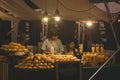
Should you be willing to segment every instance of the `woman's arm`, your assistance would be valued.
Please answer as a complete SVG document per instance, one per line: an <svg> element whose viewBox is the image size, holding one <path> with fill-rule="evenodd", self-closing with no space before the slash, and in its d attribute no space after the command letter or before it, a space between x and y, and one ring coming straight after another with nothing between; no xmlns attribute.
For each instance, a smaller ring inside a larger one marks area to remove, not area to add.
<svg viewBox="0 0 120 80"><path fill-rule="evenodd" d="M63 53L64 52L64 48L62 43L60 39L59 43L60 47L60 53Z"/></svg>

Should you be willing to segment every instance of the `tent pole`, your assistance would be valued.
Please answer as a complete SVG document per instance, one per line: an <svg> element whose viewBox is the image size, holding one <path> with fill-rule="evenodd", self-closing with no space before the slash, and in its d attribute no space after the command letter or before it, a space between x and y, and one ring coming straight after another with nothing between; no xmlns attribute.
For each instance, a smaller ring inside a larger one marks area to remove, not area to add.
<svg viewBox="0 0 120 80"><path fill-rule="evenodd" d="M78 21L76 21L76 23L78 26L77 31L78 29L77 33L78 31L78 43L77 41L78 45L81 43L80 38L81 40L80 34L81 36L80 32L81 34L80 28L81 30L81 23Z"/></svg>
<svg viewBox="0 0 120 80"><path fill-rule="evenodd" d="M11 29L7 34L7 36L11 34L11 41L16 42L18 42L18 23L20 22L17 22L11 21Z"/></svg>
<svg viewBox="0 0 120 80"><path fill-rule="evenodd" d="M105 8L106 6L108 20L109 20L110 26L112 30L115 41L118 49L120 48L119 42L118 41L115 31L113 27L114 27L112 22L112 18L110 14L110 11L108 7L108 2L107 4L106 0L102 0L104 1Z"/></svg>

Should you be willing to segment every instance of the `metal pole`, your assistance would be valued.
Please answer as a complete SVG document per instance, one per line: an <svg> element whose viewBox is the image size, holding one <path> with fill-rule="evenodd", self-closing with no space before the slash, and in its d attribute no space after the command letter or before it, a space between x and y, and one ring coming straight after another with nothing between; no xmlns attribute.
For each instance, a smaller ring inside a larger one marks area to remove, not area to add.
<svg viewBox="0 0 120 80"><path fill-rule="evenodd" d="M82 38L83 48L84 48L84 33L85 27L83 23L82 29L83 27ZM84 50L84 49L83 49L83 50Z"/></svg>
<svg viewBox="0 0 120 80"><path fill-rule="evenodd" d="M81 36L80 31L81 33L80 28L81 28L79 20L78 22L77 20L76 24L78 24L78 45L79 45L81 41L80 40L80 34Z"/></svg>
<svg viewBox="0 0 120 80"><path fill-rule="evenodd" d="M18 22L15 22L11 21L11 29L9 33L8 31L8 35L11 34L11 41L16 42L18 41Z"/></svg>
<svg viewBox="0 0 120 80"><path fill-rule="evenodd" d="M78 46L80 43L80 21L78 24Z"/></svg>
<svg viewBox="0 0 120 80"><path fill-rule="evenodd" d="M81 28L80 22L76 22L77 25L78 23L78 46L81 42L80 38L81 40L81 33L80 35L81 31L80 32ZM80 61L80 80L82 80L82 63Z"/></svg>
<svg viewBox="0 0 120 80"><path fill-rule="evenodd" d="M46 28L46 37L48 37L48 23L47 21Z"/></svg>
<svg viewBox="0 0 120 80"><path fill-rule="evenodd" d="M42 38L44 38L44 23L43 21L42 28Z"/></svg>

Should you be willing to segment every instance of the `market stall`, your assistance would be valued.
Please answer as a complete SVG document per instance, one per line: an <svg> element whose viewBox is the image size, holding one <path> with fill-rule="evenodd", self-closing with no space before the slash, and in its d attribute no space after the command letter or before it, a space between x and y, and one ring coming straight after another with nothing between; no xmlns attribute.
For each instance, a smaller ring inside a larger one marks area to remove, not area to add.
<svg viewBox="0 0 120 80"><path fill-rule="evenodd" d="M71 75L77 79L73 79L75 80L79 80L80 78L80 67L81 69L80 64L80 59L77 58L77 57L70 55L49 55L38 53L34 54L30 52L28 52L28 50L20 44L18 43L11 42L11 43L4 45L1 47L1 52L2 54L0 55L6 56L8 60L8 63L6 64L10 65L8 67L8 72L9 80L22 80L20 79L24 80L29 79L29 80L40 79L49 80L47 79L60 80L69 79L69 80L74 80L72 79L71 79ZM64 73L68 73L69 74L66 74ZM74 71L74 76L73 74ZM24 55L23 53L24 51ZM65 69L65 72L64 71Z"/></svg>
<svg viewBox="0 0 120 80"><path fill-rule="evenodd" d="M79 80L91 80L94 77L95 80L100 79L111 80L114 76L114 80L115 79L119 78L120 71L119 66L114 66L110 64L114 64L114 57L118 52L119 54L119 28L117 28L113 26L113 21L114 23L117 19L119 21L118 17L119 13L119 10L115 13L111 13L109 10L108 3L109 1L104 0L104 1L100 1L104 3L104 7L106 8L106 12L97 7L100 7L92 2L92 0L75 0L77 1L72 0L68 1L64 0L51 0L53 1L45 0L11 0L13 1L7 0L4 0L0 1L0 19L1 17L0 32L2 41L0 47L0 61L0 80L38 80L36 79L42 80L40 79L47 80ZM63 38L64 46L71 41L76 42L74 43L78 46L74 48L72 52L68 54L67 52L56 54L52 54L56 51L54 51L54 47L51 47L52 53L49 54L44 53L41 49L41 45L45 39L49 36L49 31L51 27L55 29L55 28L59 29L60 32L59 37ZM58 12L65 20L72 20L67 22L67 21L63 24L60 24L61 27L58 26L59 22L55 21L54 23L54 11L58 16ZM89 20L96 24L97 27L90 31L93 33L91 34L88 28L87 27L88 25L86 24ZM113 47L114 44L114 49L118 51L116 52L111 49L109 50L106 50L103 44L103 43L107 43L107 47ZM9 30L8 26L4 29L8 29L4 32L3 25L8 24L8 23L2 24L5 20L9 20ZM45 21L43 21L43 17L46 17L47 12L48 13L48 17L50 18ZM97 70L101 71L98 75L93 76L94 74ZM40 43L39 50L37 50L37 47L33 45L38 45L38 43ZM119 4L119 0L115 0L117 1L113 1L114 3ZM34 25L34 21L37 24L38 24L36 20L40 23L39 25ZM116 35L117 31L116 33L114 29L115 28L118 30L118 35ZM97 39L99 36L101 41L98 42ZM108 28L104 25L110 26L110 28ZM89 51L86 50L89 46ZM107 29L110 30L106 33ZM116 9L120 10L119 9L118 6ZM107 34L108 38L105 38ZM93 75L91 79L89 79L92 75ZM99 34L98 36L99 32L100 30L100 36ZM96 35L92 36L90 36L94 34ZM65 24L66 23L71 23L69 24ZM119 27L119 23L117 23L118 25ZM5 43L7 44L3 44L3 42ZM94 46L91 44L95 44ZM74 3L75 5L72 4Z"/></svg>
<svg viewBox="0 0 120 80"><path fill-rule="evenodd" d="M21 44L13 42L11 42L5 45L2 45L0 54L5 57L7 58L7 64L9 65L8 68L8 72L9 80L23 80L30 79L28 80L38 79L42 79L46 80L50 79L57 80L62 80L66 79L73 80L72 76L73 78L74 76L74 80L80 80L85 78L86 71L90 71L91 73L89 74L91 74L98 69L98 67L102 65L110 56L111 55L107 55L112 53L108 52L108 54L104 53L104 48L92 47L92 52L85 52L81 52L83 50L80 50L80 51L81 53L77 53L80 54L76 56L70 55L60 54L56 55L52 54L47 55L44 53L39 53L33 54L35 53L29 52L29 51L26 47ZM108 68L110 67L105 67L105 72ZM79 56L82 56L80 61ZM91 69L90 69L86 67L91 67ZM107 66L112 66L108 64ZM115 68L111 68L109 69L113 69ZM87 78L90 77L89 75ZM4 59L3 59L1 60L6 60ZM101 50L98 50L99 49ZM27 76L28 75L30 76Z"/></svg>

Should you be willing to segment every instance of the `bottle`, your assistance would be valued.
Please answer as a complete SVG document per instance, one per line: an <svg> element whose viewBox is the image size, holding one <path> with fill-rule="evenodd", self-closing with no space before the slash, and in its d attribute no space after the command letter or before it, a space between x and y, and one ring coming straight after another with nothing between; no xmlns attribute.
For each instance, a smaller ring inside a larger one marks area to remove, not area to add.
<svg viewBox="0 0 120 80"><path fill-rule="evenodd" d="M102 44L100 44L100 52L103 53L104 53L104 45Z"/></svg>
<svg viewBox="0 0 120 80"><path fill-rule="evenodd" d="M54 48L55 47L51 46L51 54L54 55L54 51L55 53L54 49Z"/></svg>
<svg viewBox="0 0 120 80"><path fill-rule="evenodd" d="M77 48L75 48L74 53L74 54L77 58L81 59L80 53L79 52Z"/></svg>
<svg viewBox="0 0 120 80"><path fill-rule="evenodd" d="M91 49L92 53L95 53L95 45L93 43Z"/></svg>
<svg viewBox="0 0 120 80"><path fill-rule="evenodd" d="M96 51L98 54L100 49L99 48L99 44L96 44Z"/></svg>
<svg viewBox="0 0 120 80"><path fill-rule="evenodd" d="M81 55L83 52L83 44L79 44L79 51Z"/></svg>

